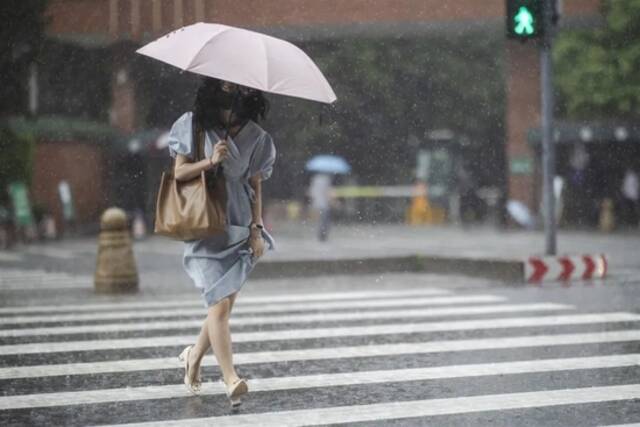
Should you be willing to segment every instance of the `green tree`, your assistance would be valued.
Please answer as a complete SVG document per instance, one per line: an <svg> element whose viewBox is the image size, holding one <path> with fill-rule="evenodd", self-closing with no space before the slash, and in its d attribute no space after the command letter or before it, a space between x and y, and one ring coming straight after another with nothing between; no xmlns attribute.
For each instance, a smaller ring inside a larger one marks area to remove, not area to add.
<svg viewBox="0 0 640 427"><path fill-rule="evenodd" d="M281 156L287 163L287 168L279 168L278 179L280 185L271 186L287 192L297 183L299 195L304 185L299 178L306 162L313 154L334 153L347 157L362 184L406 184L411 182L415 165L415 149L408 144L410 134L423 141L426 131L444 128L466 135L478 146L477 164L500 164L503 150L504 80L502 34L483 31L477 32L435 34L409 38L348 38L308 44L303 47L318 64L331 83L339 99L331 107L285 97L272 97L273 107L268 125L277 140ZM493 169L491 179L500 184L500 174ZM287 197L284 193L277 196Z"/></svg>
<svg viewBox="0 0 640 427"><path fill-rule="evenodd" d="M603 13L605 17L605 26L595 29L565 32L560 34L554 47L554 60L556 64L556 84L561 96L561 101L570 117L579 118L610 117L637 118L640 114L640 0L604 0L603 5Z"/></svg>

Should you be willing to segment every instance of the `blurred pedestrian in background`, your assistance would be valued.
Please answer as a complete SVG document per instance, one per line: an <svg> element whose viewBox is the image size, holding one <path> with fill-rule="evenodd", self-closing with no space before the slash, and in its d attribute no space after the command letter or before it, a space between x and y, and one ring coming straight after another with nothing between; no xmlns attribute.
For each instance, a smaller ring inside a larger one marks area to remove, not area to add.
<svg viewBox="0 0 640 427"><path fill-rule="evenodd" d="M566 218L568 223L574 226L582 226L589 225L594 211L599 208L599 204L597 200L593 195L594 190L591 185L594 179L595 172L592 167L591 162L591 157L584 144L576 144L572 150L569 161L569 169L566 184L566 197L565 202Z"/></svg>
<svg viewBox="0 0 640 427"><path fill-rule="evenodd" d="M332 185L332 176L325 173L317 173L312 176L309 189L309 195L311 199L311 205L317 215L318 221L317 237L319 241L327 241L329 232L331 219L331 210L333 186Z"/></svg>
<svg viewBox="0 0 640 427"><path fill-rule="evenodd" d="M8 249L13 245L14 235L13 222L10 210L0 204L0 250Z"/></svg>
<svg viewBox="0 0 640 427"><path fill-rule="evenodd" d="M637 226L640 213L640 208L639 204L640 200L640 181L637 172L630 167L628 167L625 172L621 187L622 199L621 208L623 221L626 225Z"/></svg>
<svg viewBox="0 0 640 427"><path fill-rule="evenodd" d="M333 189L333 180L338 174L343 175L350 173L351 167L347 161L343 157L333 154L321 154L315 156L308 161L305 166L306 170L314 174L311 179L308 194L311 200L311 207L318 221L318 225L317 236L320 241L327 241L331 219L331 209L335 200Z"/></svg>

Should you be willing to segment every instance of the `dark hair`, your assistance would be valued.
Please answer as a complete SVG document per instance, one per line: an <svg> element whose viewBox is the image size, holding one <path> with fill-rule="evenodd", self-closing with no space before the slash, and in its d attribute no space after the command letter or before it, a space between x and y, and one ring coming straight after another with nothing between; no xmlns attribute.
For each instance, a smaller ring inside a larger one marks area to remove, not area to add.
<svg viewBox="0 0 640 427"><path fill-rule="evenodd" d="M200 129L223 128L227 125L220 120L221 114L221 108L218 101L222 87L223 80L209 77L203 77L197 92L193 108L193 124L200 127ZM260 90L251 90L248 95L241 96L237 106L234 109L234 114L242 121L249 119L257 122L261 119L265 119L269 108L269 103Z"/></svg>

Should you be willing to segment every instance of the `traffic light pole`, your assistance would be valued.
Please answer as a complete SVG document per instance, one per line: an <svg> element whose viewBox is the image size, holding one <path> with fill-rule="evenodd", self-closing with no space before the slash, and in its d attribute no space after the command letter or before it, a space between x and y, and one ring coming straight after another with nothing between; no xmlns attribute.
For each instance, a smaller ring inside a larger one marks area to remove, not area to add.
<svg viewBox="0 0 640 427"><path fill-rule="evenodd" d="M553 17L554 0L543 0L547 3L543 9L545 31L541 43L541 76L542 136L543 202L546 251L546 255L556 255L557 249L557 232L555 210L556 201L553 183L555 174L555 143L553 139L553 113L554 105L552 81L552 68L551 51L554 33Z"/></svg>

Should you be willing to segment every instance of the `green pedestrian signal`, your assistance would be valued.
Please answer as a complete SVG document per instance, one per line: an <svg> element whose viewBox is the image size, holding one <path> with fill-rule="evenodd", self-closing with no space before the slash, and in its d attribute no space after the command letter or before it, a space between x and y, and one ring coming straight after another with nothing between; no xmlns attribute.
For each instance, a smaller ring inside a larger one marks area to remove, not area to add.
<svg viewBox="0 0 640 427"><path fill-rule="evenodd" d="M542 37L544 31L543 20L543 14L547 0L507 0L506 7L507 17L507 36L510 38L524 40Z"/></svg>
<svg viewBox="0 0 640 427"><path fill-rule="evenodd" d="M514 17L515 25L514 31L520 35L530 35L534 33L534 18L530 11L526 7L522 6L519 10L516 16Z"/></svg>

